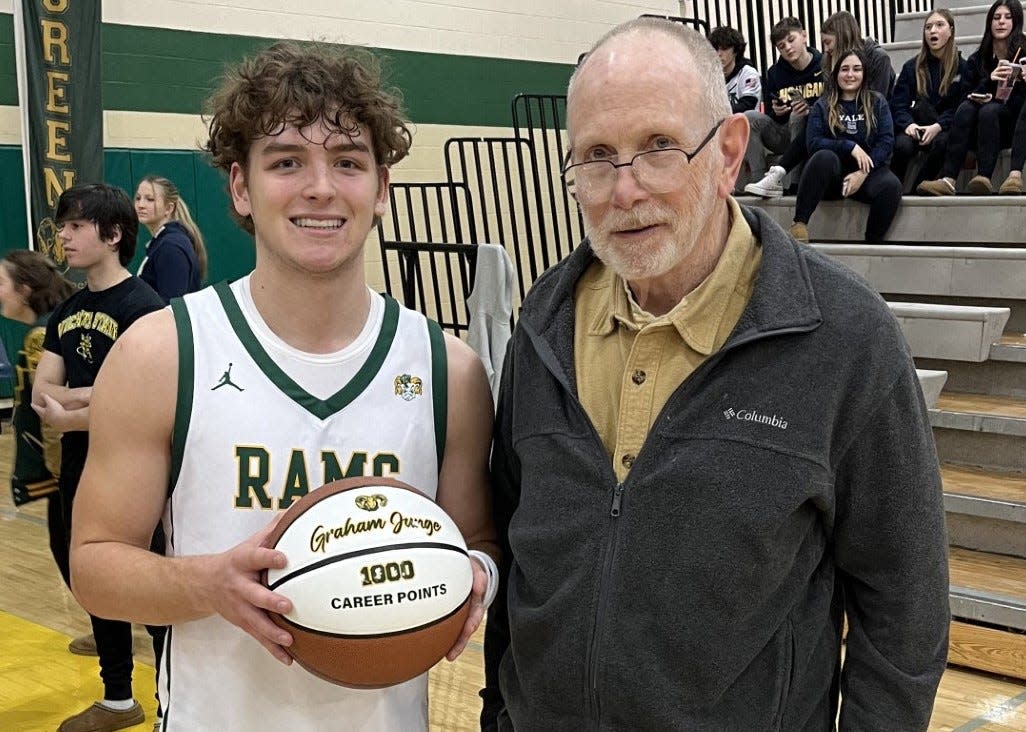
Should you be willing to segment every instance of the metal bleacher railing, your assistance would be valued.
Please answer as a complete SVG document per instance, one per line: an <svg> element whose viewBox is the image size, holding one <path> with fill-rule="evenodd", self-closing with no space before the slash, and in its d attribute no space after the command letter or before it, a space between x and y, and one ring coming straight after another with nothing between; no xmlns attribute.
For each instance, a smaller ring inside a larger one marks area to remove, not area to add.
<svg viewBox="0 0 1026 732"><path fill-rule="evenodd" d="M567 255L583 237L582 216L561 182L560 171L564 155L565 95L518 94L512 101L512 137L452 138L444 144L446 181L430 183L399 183L391 185L391 216L387 225L383 220L378 226L386 290L409 306L427 314L458 336L470 326L466 300L473 287L476 245L484 242L504 246L517 270L517 287L514 296L514 315L532 283L546 269ZM891 39L896 14L931 9L933 0L700 0L691 0L691 17L662 16L708 33L711 27L727 24L739 29L749 42L749 56L764 70L776 56L768 37L773 24L787 15L798 16L806 25L812 45L817 45L818 30L826 17L842 8L853 13L866 34L884 43Z"/></svg>
<svg viewBox="0 0 1026 732"><path fill-rule="evenodd" d="M513 135L509 137L460 137L448 139L444 146L446 181L433 183L395 183L390 190L391 217L378 223L385 287L405 305L433 317L445 329L459 336L470 325L466 299L473 287L476 246L481 243L497 244L507 249L517 271L514 314L535 278L570 252L583 235L583 226L577 208L561 182L560 169L564 153L565 96L522 94L512 100Z"/></svg>
<svg viewBox="0 0 1026 732"><path fill-rule="evenodd" d="M808 32L810 44L819 48L819 30L824 20L836 11L847 10L855 16L865 36L874 38L881 43L890 42L893 37L895 17L900 13L928 11L934 7L934 0L836 0L715 0L690 0L690 14L712 27L730 26L739 30L748 43L746 55L755 62L757 68L763 72L775 61L776 54L769 38L772 26L784 17L795 16L803 22Z"/></svg>
<svg viewBox="0 0 1026 732"><path fill-rule="evenodd" d="M408 307L428 315L458 336L468 325L465 295L471 290L477 238L474 219L470 212L470 191L465 185L451 182L431 183L393 183L390 187L390 214L387 231L385 220L378 221L378 230L386 290Z"/></svg>
<svg viewBox="0 0 1026 732"><path fill-rule="evenodd" d="M513 99L512 108L514 135L529 142L533 168L537 173L537 182L535 186L536 208L539 213L539 248L528 251L528 283L532 282L546 269L566 256L583 237L583 223L576 205L563 184L560 172L566 153L563 136L566 113L566 97L562 95L519 94ZM520 296L525 295L524 277L520 278ZM524 271L523 267L517 262L518 271Z"/></svg>

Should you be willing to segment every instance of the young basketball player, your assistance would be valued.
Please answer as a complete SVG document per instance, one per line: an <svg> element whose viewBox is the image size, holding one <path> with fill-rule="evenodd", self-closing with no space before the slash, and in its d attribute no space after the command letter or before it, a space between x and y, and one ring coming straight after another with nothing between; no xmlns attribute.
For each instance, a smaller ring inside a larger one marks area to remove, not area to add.
<svg viewBox="0 0 1026 732"><path fill-rule="evenodd" d="M279 512L305 491L346 474L388 473L432 496L455 519L471 549L495 552L487 473L492 415L489 387L480 362L470 349L418 315L371 291L365 282L363 245L376 219L386 211L390 166L406 155L411 138L395 95L382 87L371 55L337 46L277 44L230 71L210 101L210 154L228 175L230 196L241 225L255 236L256 264L250 276L172 301L171 309L142 320L116 348L95 387L91 426L94 438L76 508L72 563L76 591L92 612L153 624L171 624L159 688L166 732L203 729L410 730L427 729L427 676L381 690L344 690L289 665L290 635L272 623L265 611L288 612L290 601L259 583L262 569L285 566L283 554L259 546ZM479 553L474 563L474 607L461 637L448 656L455 658L481 619L494 559ZM155 557L145 549L161 515L167 532L169 557ZM421 393L408 401L396 394L395 384L406 375L420 378Z"/></svg>
<svg viewBox="0 0 1026 732"><path fill-rule="evenodd" d="M131 200L123 190L102 183L72 187L59 196L56 212L59 234L69 266L84 271L86 285L54 309L46 327L44 350L37 367L31 402L42 420L62 432L59 486L66 531L72 531L72 511L90 440L91 390L99 370L116 342L138 318L164 307L161 299L148 285L124 268L135 252L138 222ZM113 619L111 614L100 613L100 617L90 614L104 688L104 699L61 723L58 732L88 732L122 729L144 721L143 709L132 697L133 650L131 624ZM120 511L121 501L102 506L103 511ZM122 440L132 432L126 428Z"/></svg>

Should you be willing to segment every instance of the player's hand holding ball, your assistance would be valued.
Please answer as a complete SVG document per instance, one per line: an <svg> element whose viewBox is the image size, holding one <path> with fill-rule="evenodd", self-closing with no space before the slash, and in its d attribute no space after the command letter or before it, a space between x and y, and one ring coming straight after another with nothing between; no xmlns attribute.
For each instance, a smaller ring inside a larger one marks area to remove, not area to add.
<svg viewBox="0 0 1026 732"><path fill-rule="evenodd" d="M290 666L293 658L284 648L292 643L292 635L271 621L268 612L289 613L293 609L288 597L270 591L261 580L267 568L283 568L287 560L283 553L262 545L266 538L275 528L277 522L273 522L264 529L227 552L186 560L203 562L201 572L209 576L207 581L196 583L195 587L210 589L207 597L201 598L201 602L253 637L278 660Z"/></svg>
<svg viewBox="0 0 1026 732"><path fill-rule="evenodd" d="M423 673L444 656L455 659L483 618L490 573L471 558L458 526L436 503L412 487L388 478L360 478L336 481L310 492L290 507L261 542L266 551L279 550L287 559L285 565L270 566L263 577L267 592L289 598L292 608L279 613L270 608L269 622L292 635L292 642L283 649L309 672L333 683L356 688L376 688L400 683Z"/></svg>

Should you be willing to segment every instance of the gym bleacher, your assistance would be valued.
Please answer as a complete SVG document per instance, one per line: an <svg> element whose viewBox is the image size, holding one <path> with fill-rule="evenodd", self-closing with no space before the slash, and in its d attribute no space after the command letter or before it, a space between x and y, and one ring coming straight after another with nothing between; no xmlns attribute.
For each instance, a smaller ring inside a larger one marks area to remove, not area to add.
<svg viewBox="0 0 1026 732"><path fill-rule="evenodd" d="M1026 231L1022 197L959 196L943 199L909 196L904 199L886 242L867 244L860 242L866 215L865 206L841 202L823 202L809 225L814 247L851 267L887 299L911 346L928 402L943 475L949 534L952 615L950 662L1026 679L1026 322ZM989 5L975 0L957 0L943 4L956 15L956 41L966 57L976 49ZM897 16L893 42L885 45L896 69L918 52L923 23L929 10ZM785 227L792 221L794 196L773 200L743 199L763 208ZM1008 150L1000 157L994 180L1003 180L1008 171ZM959 190L974 173L970 158L958 181Z"/></svg>
<svg viewBox="0 0 1026 732"><path fill-rule="evenodd" d="M942 467L951 551L951 663L1026 679L1026 232L1022 197L958 196L947 198L905 197L886 242L862 243L867 206L841 201L823 202L809 224L812 246L854 269L887 299L912 348L928 407ZM393 296L438 320L448 331L465 336L471 318L465 301L473 289L477 245L498 244L507 251L514 266L513 318L533 280L577 245L583 231L581 219L558 174L564 151L565 97L523 94L514 99L510 137L449 140L444 147L447 181L393 186L390 216L378 226L386 286ZM886 45L896 69L918 49L925 11L896 16L894 41ZM976 49L988 5L958 0L946 3L960 19L957 40L965 55ZM761 207L786 229L793 217L794 196L775 199L740 198L741 203ZM1001 181L1009 168L1006 150L994 178Z"/></svg>

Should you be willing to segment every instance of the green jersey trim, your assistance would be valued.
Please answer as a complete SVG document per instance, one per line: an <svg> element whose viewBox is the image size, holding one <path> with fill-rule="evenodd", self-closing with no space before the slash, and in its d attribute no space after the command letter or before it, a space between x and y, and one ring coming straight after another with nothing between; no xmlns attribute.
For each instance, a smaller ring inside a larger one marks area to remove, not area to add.
<svg viewBox="0 0 1026 732"><path fill-rule="evenodd" d="M427 321L431 352L432 374L432 387L437 463L438 470L441 471L446 440L447 424L447 355L444 336L438 323L429 319Z"/></svg>
<svg viewBox="0 0 1026 732"><path fill-rule="evenodd" d="M175 323L178 343L178 369L177 400L172 434L171 467L168 494L169 496L178 480L183 463L186 441L193 403L194 379L194 339L188 310L182 298L173 298L170 303Z"/></svg>
<svg viewBox="0 0 1026 732"><path fill-rule="evenodd" d="M366 361L354 377L335 394L323 400L311 395L286 374L265 351L252 331L227 282L218 282L213 287L240 342L253 360L261 370L282 393L316 417L323 420L339 412L358 397L369 385L382 366L390 350L397 331L400 311L398 303L390 297L384 295L385 307L382 326L379 335Z"/></svg>

